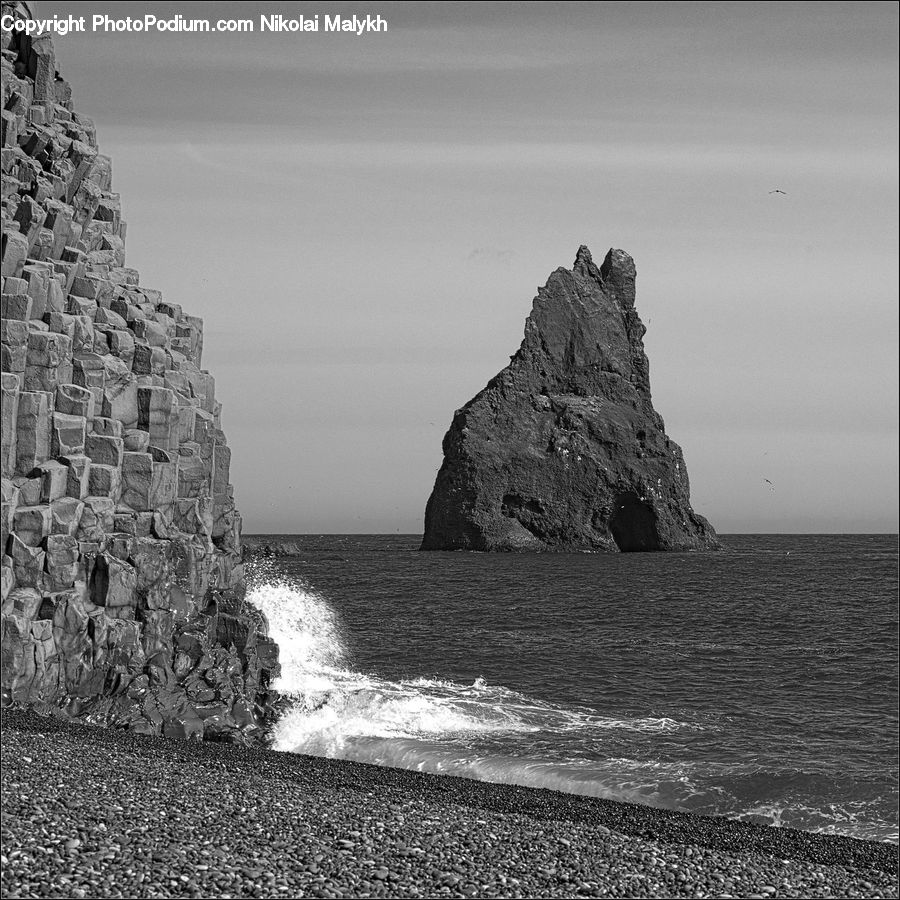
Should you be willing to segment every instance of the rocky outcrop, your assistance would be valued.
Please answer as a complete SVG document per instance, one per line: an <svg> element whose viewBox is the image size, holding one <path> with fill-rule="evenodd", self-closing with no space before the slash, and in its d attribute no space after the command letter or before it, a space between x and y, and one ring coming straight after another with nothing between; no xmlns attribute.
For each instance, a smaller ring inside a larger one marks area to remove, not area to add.
<svg viewBox="0 0 900 900"><path fill-rule="evenodd" d="M690 506L688 477L681 449L665 435L663 422L651 403L648 362L642 342L645 329L635 309L635 267L629 254L612 249L598 268L586 247L580 247L572 270L557 269L536 296L522 344L508 366L456 415L443 441L444 460L426 509L423 550L556 550L637 551L717 549L715 530Z"/></svg>
<svg viewBox="0 0 900 900"><path fill-rule="evenodd" d="M125 266L125 228L118 195L112 191L110 160L98 152L93 122L73 111L70 87L57 75L51 39L2 33L2 569L2 701L49 707L78 718L147 733L244 741L260 737L270 700L269 684L278 670L276 645L267 637L265 619L245 602L240 526L229 478L230 453L221 427L213 377L201 367L202 321L139 282L138 272ZM3 14L28 15L22 5L3 3Z"/></svg>
<svg viewBox="0 0 900 900"><path fill-rule="evenodd" d="M244 560L254 560L277 557L300 557L303 551L296 542L268 542L257 536L244 539Z"/></svg>

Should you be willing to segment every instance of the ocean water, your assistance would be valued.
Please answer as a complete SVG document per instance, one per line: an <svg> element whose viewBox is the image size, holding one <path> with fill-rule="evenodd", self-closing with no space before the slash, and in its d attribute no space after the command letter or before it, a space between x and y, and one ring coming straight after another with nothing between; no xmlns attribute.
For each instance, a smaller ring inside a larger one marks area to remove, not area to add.
<svg viewBox="0 0 900 900"><path fill-rule="evenodd" d="M669 554L502 554L417 552L417 535L301 535L264 538L297 542L301 555L251 564L251 599L269 618L284 664L279 687L291 696L292 708L277 725L277 749L572 792L762 823L895 842L898 838L897 538L883 535L725 535L726 552Z"/></svg>

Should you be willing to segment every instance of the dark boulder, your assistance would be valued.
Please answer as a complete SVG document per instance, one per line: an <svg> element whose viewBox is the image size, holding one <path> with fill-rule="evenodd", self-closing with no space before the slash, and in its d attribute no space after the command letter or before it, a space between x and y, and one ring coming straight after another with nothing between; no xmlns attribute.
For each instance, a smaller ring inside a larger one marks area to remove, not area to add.
<svg viewBox="0 0 900 900"><path fill-rule="evenodd" d="M244 559L251 559L285 557L296 557L302 555L302 550L296 542L262 542L257 538L250 538L244 540Z"/></svg>

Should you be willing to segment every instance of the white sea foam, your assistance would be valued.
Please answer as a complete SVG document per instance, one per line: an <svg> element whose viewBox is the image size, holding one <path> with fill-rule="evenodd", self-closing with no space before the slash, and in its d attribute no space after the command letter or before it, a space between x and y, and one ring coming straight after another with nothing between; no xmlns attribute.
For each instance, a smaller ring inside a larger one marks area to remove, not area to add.
<svg viewBox="0 0 900 900"><path fill-rule="evenodd" d="M337 617L325 598L307 584L283 579L252 580L248 599L266 614L272 636L279 645L282 673L274 687L291 697L292 709L276 724L275 748L285 751L348 759L439 773L454 774L483 780L552 788L563 791L655 803L655 791L652 782L638 783L619 773L580 767L578 760L532 758L528 753L528 735L581 732L587 738L592 731L599 742L609 731L626 730L651 734L692 727L668 717L627 718L603 716L588 708L568 708L538 700L479 678L468 684L422 676L393 681L352 669ZM497 751L500 740L523 751L521 756ZM485 753L485 739L494 736L493 750Z"/></svg>
<svg viewBox="0 0 900 900"><path fill-rule="evenodd" d="M288 580L268 580L256 583L252 580L247 599L264 613L268 619L270 634L278 644L281 667L281 675L276 686L278 690L293 695L307 695L331 689L335 680L346 674L345 665L346 652L336 615L326 601L311 588Z"/></svg>
<svg viewBox="0 0 900 900"><path fill-rule="evenodd" d="M266 614L272 636L279 645L282 673L274 687L291 698L291 708L276 725L275 746L280 750L554 790L784 825L896 841L896 834L870 821L871 810L853 809L851 804L814 808L797 799L763 800L757 788L744 782L761 778L756 763L719 765L708 760L697 767L684 761L622 757L621 749L653 741L673 732L705 731L707 727L669 717L629 717L604 715L592 708L555 705L479 678L467 684L423 675L393 680L353 669L337 615L324 597L302 581L281 578L259 566L251 575L248 599Z"/></svg>

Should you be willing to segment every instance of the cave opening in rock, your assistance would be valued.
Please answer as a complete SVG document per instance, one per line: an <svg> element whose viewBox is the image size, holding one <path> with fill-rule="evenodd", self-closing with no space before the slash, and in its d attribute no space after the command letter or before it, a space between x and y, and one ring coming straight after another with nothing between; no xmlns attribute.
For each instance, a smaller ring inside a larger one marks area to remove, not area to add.
<svg viewBox="0 0 900 900"><path fill-rule="evenodd" d="M655 514L651 507L641 500L639 496L632 491L621 493L615 500L609 526L614 540L621 552L647 552L660 550Z"/></svg>

